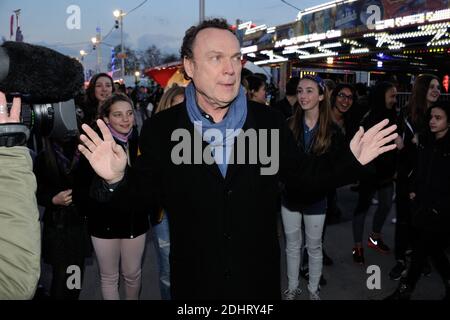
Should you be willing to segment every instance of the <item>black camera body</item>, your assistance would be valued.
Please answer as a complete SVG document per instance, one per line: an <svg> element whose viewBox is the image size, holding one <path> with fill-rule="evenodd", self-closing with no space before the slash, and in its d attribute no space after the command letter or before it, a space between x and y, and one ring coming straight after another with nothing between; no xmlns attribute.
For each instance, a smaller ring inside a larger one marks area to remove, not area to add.
<svg viewBox="0 0 450 320"><path fill-rule="evenodd" d="M29 128L21 123L6 123L4 124L0 124L0 147L6 147L23 146L26 144L30 134Z"/></svg>
<svg viewBox="0 0 450 320"><path fill-rule="evenodd" d="M75 104L73 99L81 90L84 82L83 67L77 60L66 56L45 47L25 43L6 41L0 47L0 90L7 95L7 101L11 101L14 96L21 97L22 104L21 115L21 122L30 129L31 133L40 136L64 140L78 134L78 130ZM8 102L8 107L12 106Z"/></svg>
<svg viewBox="0 0 450 320"><path fill-rule="evenodd" d="M64 140L79 135L76 114L76 109L74 100L68 100L70 101L47 104L36 104L22 103L21 114L21 122L29 128L32 134L39 136L51 137L60 140ZM9 109L12 104L8 104Z"/></svg>
<svg viewBox="0 0 450 320"><path fill-rule="evenodd" d="M78 135L78 128L76 116L74 100L50 104L37 104L33 105L25 103L22 103L20 123L14 123L0 124L0 146L12 147L13 146L22 146L26 144L29 137L30 133L40 137L49 137L61 141L65 141ZM8 113L12 105L8 102Z"/></svg>

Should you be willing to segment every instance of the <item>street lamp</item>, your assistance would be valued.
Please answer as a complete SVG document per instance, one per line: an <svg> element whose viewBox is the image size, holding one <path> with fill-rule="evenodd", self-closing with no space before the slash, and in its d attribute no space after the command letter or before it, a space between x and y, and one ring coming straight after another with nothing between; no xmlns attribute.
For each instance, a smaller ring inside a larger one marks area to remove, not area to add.
<svg viewBox="0 0 450 320"><path fill-rule="evenodd" d="M93 49L96 50L97 50L97 73L101 72L102 64L101 44L102 44L101 36L101 32L99 27L96 28L97 33L96 37L93 37L92 36L91 41L93 44Z"/></svg>
<svg viewBox="0 0 450 320"><path fill-rule="evenodd" d="M100 71L100 53L100 42L98 37L93 37L92 36L91 41L93 44L93 49L96 50L97 50L97 61L96 72L99 73Z"/></svg>
<svg viewBox="0 0 450 320"><path fill-rule="evenodd" d="M83 68L84 79L86 79L86 72L84 64L84 56L88 55L87 54L87 52L83 50L80 50L81 61Z"/></svg>
<svg viewBox="0 0 450 320"><path fill-rule="evenodd" d="M135 71L134 76L135 74L135 84L137 88L139 81L140 73L139 71Z"/></svg>
<svg viewBox="0 0 450 320"><path fill-rule="evenodd" d="M121 15L121 11L119 10L115 10L113 13L114 17L119 18Z"/></svg>
<svg viewBox="0 0 450 320"><path fill-rule="evenodd" d="M120 54L121 64L121 75L123 79L125 76L125 70L124 51L123 32L123 17L127 14L120 10L115 10L113 13L113 14L116 19L116 28L118 28L120 22L121 38L121 50Z"/></svg>

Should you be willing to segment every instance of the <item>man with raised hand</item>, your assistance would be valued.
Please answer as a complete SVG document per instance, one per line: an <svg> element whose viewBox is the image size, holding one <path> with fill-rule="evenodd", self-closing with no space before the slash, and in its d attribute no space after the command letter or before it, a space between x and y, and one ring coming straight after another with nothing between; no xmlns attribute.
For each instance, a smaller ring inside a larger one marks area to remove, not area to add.
<svg viewBox="0 0 450 320"><path fill-rule="evenodd" d="M214 19L205 21L187 30L181 50L185 73L192 81L187 88L185 102L155 116L145 123L141 136L140 149L142 153L134 167L127 167L126 154L114 141L102 120L97 120L103 139L86 125L82 125L86 135L81 136L83 145L78 146L99 176L105 180L93 185L93 195L100 200L128 206L132 210L148 210L156 204L162 206L169 214L171 246L171 287L173 299L280 299L280 251L277 233L277 203L280 181L297 193L300 199L311 200L330 189L353 181L362 167L384 152L394 149L395 145L386 145L395 139L395 125L383 130L389 121L383 121L366 132L360 129L347 148L336 158L309 159L299 152L290 131L279 113L247 100L243 89L240 85L241 57L239 41L224 20Z"/></svg>

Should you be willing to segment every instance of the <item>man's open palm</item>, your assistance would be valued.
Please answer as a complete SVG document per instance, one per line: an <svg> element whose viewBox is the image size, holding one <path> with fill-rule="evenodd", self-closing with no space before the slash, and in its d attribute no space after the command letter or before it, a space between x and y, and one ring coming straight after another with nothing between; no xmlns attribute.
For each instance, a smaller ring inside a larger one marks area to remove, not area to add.
<svg viewBox="0 0 450 320"><path fill-rule="evenodd" d="M359 162L364 165L375 159L380 155L396 148L396 144L388 144L397 138L398 134L393 132L397 129L396 125L389 126L388 128L383 129L389 122L388 120L384 120L375 125L365 132L362 128L356 133L350 143L350 149Z"/></svg>
<svg viewBox="0 0 450 320"><path fill-rule="evenodd" d="M78 147L81 153L86 157L97 174L104 179L107 183L111 184L119 181L123 178L127 161L127 157L125 152L122 147L115 142L108 128L102 120L97 120L97 124L102 134L104 140L102 140L96 132L92 128L85 124L81 125L86 135L81 135L80 138L84 145L79 145Z"/></svg>

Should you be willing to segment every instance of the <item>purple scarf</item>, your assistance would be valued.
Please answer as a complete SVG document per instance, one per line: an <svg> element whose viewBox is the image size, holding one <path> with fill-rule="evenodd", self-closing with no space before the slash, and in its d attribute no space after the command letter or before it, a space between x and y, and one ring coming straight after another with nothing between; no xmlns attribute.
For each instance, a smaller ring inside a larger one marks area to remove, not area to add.
<svg viewBox="0 0 450 320"><path fill-rule="evenodd" d="M122 134L118 132L109 124L107 124L107 126L109 129L113 137L124 143L127 143L129 138L133 132L133 128L132 127L128 134Z"/></svg>

